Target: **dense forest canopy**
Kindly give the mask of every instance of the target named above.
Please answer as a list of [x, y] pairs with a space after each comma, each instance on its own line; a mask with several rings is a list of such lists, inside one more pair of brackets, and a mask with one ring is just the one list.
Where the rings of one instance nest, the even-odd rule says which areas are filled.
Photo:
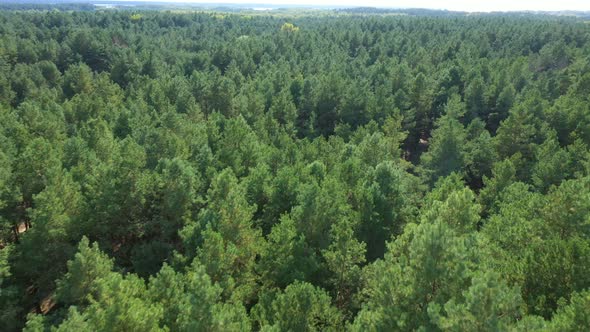
[[316, 15], [257, 15], [216, 12], [180, 13], [157, 11], [0, 11], [0, 331], [373, 331], [582, 331], [590, 327], [590, 24], [582, 19], [532, 15], [426, 16], [374, 15], [328, 12]]

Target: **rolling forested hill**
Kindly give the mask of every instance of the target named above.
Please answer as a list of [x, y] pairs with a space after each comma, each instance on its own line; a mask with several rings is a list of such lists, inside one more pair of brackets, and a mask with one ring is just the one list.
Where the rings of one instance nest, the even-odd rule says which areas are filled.
[[213, 12], [113, 11], [0, 11], [0, 331], [308, 331], [584, 331], [590, 324], [590, 23], [584, 19], [534, 15], [372, 15], [346, 11], [282, 15]]

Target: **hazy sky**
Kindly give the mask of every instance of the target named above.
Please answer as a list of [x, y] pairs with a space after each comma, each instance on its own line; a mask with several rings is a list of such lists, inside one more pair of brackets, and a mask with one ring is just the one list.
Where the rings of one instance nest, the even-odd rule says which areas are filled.
[[590, 10], [590, 0], [486, 0], [484, 1], [478, 0], [373, 0], [150, 0], [154, 1], [220, 3], [251, 3], [294, 4], [303, 5], [307, 4], [322, 5], [355, 6], [391, 7], [400, 8], [422, 8], [443, 9], [465, 11], [500, 11], [523, 10], [542, 10], [546, 11], [567, 10]]

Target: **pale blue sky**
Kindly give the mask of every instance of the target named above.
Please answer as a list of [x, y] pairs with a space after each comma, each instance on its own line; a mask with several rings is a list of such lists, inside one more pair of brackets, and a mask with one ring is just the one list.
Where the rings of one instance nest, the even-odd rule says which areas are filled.
[[378, 0], [147, 0], [151, 1], [183, 2], [206, 3], [246, 3], [277, 4], [281, 5], [290, 4], [304, 5], [353, 6], [391, 7], [400, 8], [420, 8], [443, 9], [465, 11], [499, 11], [532, 10], [554, 11], [563, 10], [585, 10], [590, 11], [590, 0], [488, 0], [483, 1], [477, 0]]

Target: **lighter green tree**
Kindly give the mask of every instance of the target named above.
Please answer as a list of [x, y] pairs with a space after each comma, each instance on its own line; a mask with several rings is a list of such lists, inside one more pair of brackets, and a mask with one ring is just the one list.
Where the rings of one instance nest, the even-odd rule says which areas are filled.
[[390, 245], [389, 251], [384, 258], [366, 268], [365, 275], [367, 286], [363, 292], [367, 296], [367, 300], [356, 318], [352, 327], [353, 331], [367, 331], [433, 329], [435, 325], [431, 320], [428, 312], [429, 308], [443, 305], [453, 298], [461, 294], [462, 290], [468, 287], [475, 260], [474, 244], [472, 239], [458, 236], [448, 224], [436, 220], [436, 222], [424, 222], [419, 225], [410, 224], [406, 227], [403, 235]]
[[308, 283], [302, 282], [295, 282], [287, 287], [283, 293], [278, 294], [268, 307], [258, 306], [254, 309], [262, 331], [341, 331], [343, 327], [343, 318], [340, 312], [336, 308], [331, 305], [331, 297], [324, 291]]
[[465, 154], [466, 134], [465, 129], [459, 120], [465, 113], [465, 106], [460, 100], [460, 96], [454, 95], [450, 99], [445, 107], [445, 115], [438, 119], [436, 123], [436, 129], [433, 130], [429, 143], [428, 151], [421, 156], [421, 165], [423, 177], [428, 183], [433, 184], [439, 177], [448, 175], [454, 172], [463, 172], [465, 165]]

